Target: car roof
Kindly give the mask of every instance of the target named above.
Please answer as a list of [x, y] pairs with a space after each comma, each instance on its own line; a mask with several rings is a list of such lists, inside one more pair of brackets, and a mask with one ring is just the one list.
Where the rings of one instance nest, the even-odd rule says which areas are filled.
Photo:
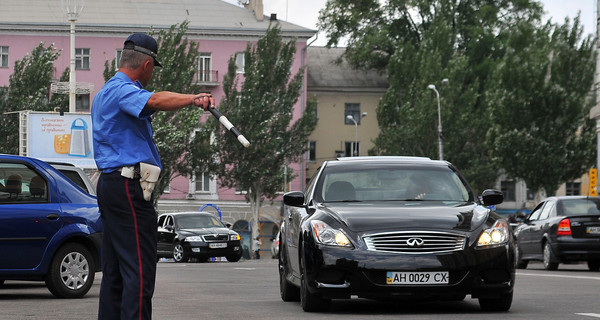
[[163, 213], [159, 215], [159, 217], [165, 215], [181, 216], [184, 215], [208, 215], [214, 217], [215, 217], [215, 215], [211, 213], [205, 212], [196, 212], [192, 211], [190, 212], [175, 212]]
[[327, 161], [327, 165], [330, 166], [353, 164], [366, 163], [407, 164], [446, 166], [450, 165], [450, 163], [446, 161], [442, 160], [433, 160], [427, 157], [403, 156], [359, 156], [357, 157], [342, 157], [335, 160]]
[[600, 197], [594, 196], [576, 195], [573, 195], [569, 196], [553, 196], [545, 198], [543, 201], [552, 200], [564, 200], [583, 199], [593, 199], [600, 200]]

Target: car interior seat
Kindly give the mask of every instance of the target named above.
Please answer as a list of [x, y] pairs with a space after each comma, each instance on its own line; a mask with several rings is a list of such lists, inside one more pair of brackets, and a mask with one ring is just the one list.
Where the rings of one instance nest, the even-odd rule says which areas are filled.
[[333, 201], [356, 200], [356, 194], [354, 186], [350, 182], [344, 181], [335, 181], [329, 186], [325, 195], [325, 201]]
[[10, 175], [6, 181], [5, 192], [9, 193], [10, 196], [14, 195], [17, 196], [22, 192], [22, 178], [21, 176], [17, 174], [12, 174], [14, 175]]
[[39, 176], [34, 176], [31, 180], [29, 186], [30, 192], [33, 197], [38, 196], [42, 197], [45, 195], [46, 187], [45, 182], [43, 178]]

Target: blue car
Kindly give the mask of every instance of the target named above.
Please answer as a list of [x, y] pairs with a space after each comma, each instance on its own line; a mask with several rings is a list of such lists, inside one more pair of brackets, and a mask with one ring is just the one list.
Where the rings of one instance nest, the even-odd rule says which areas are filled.
[[92, 286], [96, 272], [100, 271], [99, 256], [103, 229], [100, 218], [96, 197], [83, 190], [68, 178], [46, 162], [32, 158], [10, 155], [0, 155], [0, 287], [7, 280], [23, 280], [44, 281], [52, 294], [60, 298], [78, 298], [84, 296]]

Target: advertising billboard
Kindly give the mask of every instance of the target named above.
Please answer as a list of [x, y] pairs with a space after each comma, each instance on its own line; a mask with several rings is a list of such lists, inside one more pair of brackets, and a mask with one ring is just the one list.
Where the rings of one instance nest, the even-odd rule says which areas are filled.
[[27, 156], [38, 158], [45, 161], [70, 163], [81, 168], [96, 168], [93, 155], [92, 134], [92, 127], [91, 115], [83, 113], [73, 114], [66, 113], [62, 115], [58, 113], [29, 112], [27, 123], [28, 127], [27, 134]]

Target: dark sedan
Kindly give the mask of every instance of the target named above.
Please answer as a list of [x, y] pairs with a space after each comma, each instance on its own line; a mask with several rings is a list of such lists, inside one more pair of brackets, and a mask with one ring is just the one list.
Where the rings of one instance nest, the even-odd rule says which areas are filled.
[[600, 268], [600, 198], [596, 197], [574, 196], [563, 196], [559, 197], [550, 197], [540, 202], [520, 226], [515, 229], [515, 236], [517, 240], [517, 267], [526, 268], [529, 260], [542, 260], [546, 270], [557, 270], [559, 263], [574, 263], [586, 261], [590, 270], [597, 272]]
[[468, 295], [478, 299], [482, 310], [505, 311], [511, 307], [515, 277], [514, 242], [507, 222], [485, 206], [501, 203], [503, 198], [499, 191], [485, 190], [479, 203], [470, 186], [454, 166], [447, 162], [413, 157], [353, 157], [325, 162], [312, 178], [304, 192], [296, 191], [283, 195], [287, 208], [281, 230], [279, 264], [281, 298], [285, 301], [299, 300], [304, 311], [325, 311], [332, 299], [348, 299], [352, 296], [384, 300], [395, 299], [429, 299], [462, 300]]
[[211, 214], [199, 212], [181, 212], [179, 213], [170, 213], [160, 215], [158, 219], [158, 232], [157, 257], [173, 258], [175, 262], [186, 262], [191, 258], [195, 258], [203, 262], [212, 257], [225, 257], [230, 262], [238, 262], [242, 256], [242, 251], [240, 242], [241, 238], [237, 232], [231, 230], [218, 219]]

